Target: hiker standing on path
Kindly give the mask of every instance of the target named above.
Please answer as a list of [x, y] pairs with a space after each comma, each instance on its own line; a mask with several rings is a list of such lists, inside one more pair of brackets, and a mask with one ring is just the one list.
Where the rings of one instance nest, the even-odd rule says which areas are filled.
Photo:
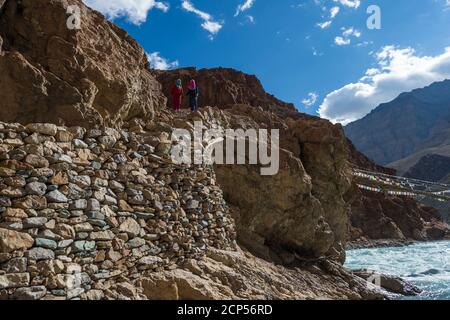
[[189, 82], [187, 96], [189, 96], [190, 106], [192, 112], [194, 112], [198, 110], [198, 103], [199, 89], [196, 84], [195, 80], [191, 78]]
[[184, 91], [182, 85], [182, 81], [179, 79], [178, 79], [173, 87], [171, 91], [173, 107], [173, 110], [176, 112], [180, 112], [180, 110], [182, 103], [182, 99]]

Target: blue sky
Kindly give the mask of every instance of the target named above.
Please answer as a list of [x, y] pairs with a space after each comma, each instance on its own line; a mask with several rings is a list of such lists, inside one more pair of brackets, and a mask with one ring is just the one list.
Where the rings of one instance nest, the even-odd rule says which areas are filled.
[[[348, 123], [363, 116], [380, 103], [391, 100], [400, 93], [450, 77], [450, 0], [244, 0], [169, 0], [160, 2], [152, 0], [83, 0], [89, 5], [101, 11], [129, 32], [147, 50], [155, 67], [164, 68], [195, 66], [199, 68], [223, 66], [235, 68], [259, 77], [267, 91], [286, 101], [294, 103], [300, 111], [320, 115], [336, 122]], [[377, 5], [381, 11], [381, 30], [369, 30], [366, 22], [370, 15], [366, 12], [369, 5]]]

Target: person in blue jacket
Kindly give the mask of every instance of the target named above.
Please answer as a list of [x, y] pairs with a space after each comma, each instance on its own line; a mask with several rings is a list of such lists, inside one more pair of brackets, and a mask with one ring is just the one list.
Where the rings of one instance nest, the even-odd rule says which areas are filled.
[[192, 112], [196, 112], [198, 109], [198, 103], [199, 89], [194, 79], [191, 78], [189, 82], [187, 96], [189, 96], [189, 98], [190, 108]]

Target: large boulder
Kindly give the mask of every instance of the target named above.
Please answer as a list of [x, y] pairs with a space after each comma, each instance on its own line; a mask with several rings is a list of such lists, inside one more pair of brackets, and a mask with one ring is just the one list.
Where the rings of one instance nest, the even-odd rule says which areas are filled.
[[239, 249], [235, 252], [216, 250], [208, 250], [206, 259], [200, 260], [189, 260], [179, 269], [157, 273], [144, 274], [137, 283], [137, 287], [142, 290], [147, 298], [153, 300], [192, 300], [231, 299], [288, 300], [295, 299], [299, 300], [326, 299], [382, 299], [386, 296], [375, 287], [368, 285], [365, 280], [346, 271], [341, 265], [331, 262], [320, 264], [314, 267], [288, 268], [265, 261]]
[[[165, 98], [160, 91], [160, 85], [149, 72], [147, 58], [144, 51], [124, 30], [105, 20], [101, 14], [86, 7], [81, 0], [44, 0], [40, 1], [28, 0], [17, 1], [3, 0], [0, 13], [0, 45], [3, 49], [0, 56], [0, 120], [8, 122], [51, 122], [59, 124], [92, 126], [96, 124], [121, 125], [123, 121], [138, 117], [152, 119], [159, 108], [165, 106]], [[67, 25], [68, 18], [67, 9], [70, 4], [80, 7], [81, 29], [70, 29]]]
[[372, 283], [377, 284], [382, 288], [391, 293], [407, 296], [416, 296], [420, 294], [422, 290], [414, 285], [398, 277], [386, 274], [382, 274], [375, 271], [363, 269], [353, 271], [352, 273], [363, 279]]

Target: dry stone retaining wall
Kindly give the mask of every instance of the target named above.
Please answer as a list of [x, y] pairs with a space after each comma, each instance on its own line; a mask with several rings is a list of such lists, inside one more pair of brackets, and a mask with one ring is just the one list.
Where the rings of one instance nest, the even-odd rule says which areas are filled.
[[142, 272], [169, 270], [175, 268], [186, 260], [200, 258], [208, 247], [223, 249], [236, 247], [234, 225], [220, 188], [216, 185], [214, 171], [209, 167], [197, 167], [177, 166], [171, 163], [167, 154], [170, 149], [169, 134], [165, 132], [144, 132], [140, 127], [118, 130], [108, 128], [87, 130], [80, 127], [65, 128], [50, 124], [32, 124], [25, 126], [18, 124], [0, 123], [0, 298], [27, 299], [55, 298], [70, 299], [99, 299], [116, 280], [131, 281], [138, 278]]

